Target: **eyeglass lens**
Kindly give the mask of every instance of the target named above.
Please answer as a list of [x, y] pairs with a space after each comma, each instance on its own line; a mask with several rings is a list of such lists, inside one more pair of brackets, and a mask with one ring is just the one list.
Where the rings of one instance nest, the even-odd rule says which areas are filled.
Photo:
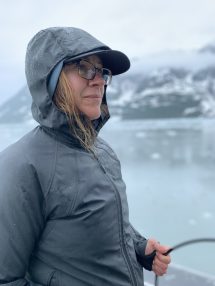
[[90, 80], [94, 79], [96, 75], [96, 73], [100, 73], [99, 74], [103, 79], [104, 80], [106, 85], [110, 84], [112, 76], [111, 72], [109, 69], [103, 68], [97, 68], [91, 63], [85, 60], [81, 60], [78, 64], [79, 71], [79, 75], [84, 78]]

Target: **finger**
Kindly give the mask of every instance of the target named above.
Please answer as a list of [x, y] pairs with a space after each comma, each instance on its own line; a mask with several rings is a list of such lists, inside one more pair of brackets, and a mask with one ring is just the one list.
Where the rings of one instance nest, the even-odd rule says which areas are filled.
[[157, 269], [155, 270], [159, 271], [163, 273], [166, 273], [168, 266], [168, 264], [162, 262], [157, 258], [155, 258], [153, 263], [154, 269]]
[[166, 264], [170, 264], [171, 260], [171, 258], [168, 254], [167, 256], [162, 254], [162, 253], [157, 252], [156, 255], [157, 259], [161, 262]]
[[153, 265], [152, 268], [153, 271], [156, 275], [161, 276], [162, 276], [167, 273], [167, 269], [163, 269], [157, 266], [158, 265]]
[[150, 239], [149, 238], [146, 246], [145, 253], [147, 255], [151, 254], [155, 249], [156, 251], [156, 247], [157, 241], [155, 239], [151, 238]]
[[170, 248], [170, 247], [162, 245], [158, 243], [156, 243], [155, 245], [154, 243], [155, 250], [161, 253], [165, 254]]

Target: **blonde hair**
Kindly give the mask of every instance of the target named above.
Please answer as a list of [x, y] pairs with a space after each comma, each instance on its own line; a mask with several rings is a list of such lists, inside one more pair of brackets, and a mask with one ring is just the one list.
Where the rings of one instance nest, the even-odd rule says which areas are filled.
[[80, 112], [75, 105], [73, 91], [65, 72], [64, 69], [62, 69], [56, 89], [54, 96], [54, 102], [59, 109], [64, 112], [67, 118], [71, 133], [71, 134], [77, 138], [82, 146], [87, 150], [93, 152], [93, 146], [96, 136], [96, 132], [92, 124], [91, 120], [82, 114]]

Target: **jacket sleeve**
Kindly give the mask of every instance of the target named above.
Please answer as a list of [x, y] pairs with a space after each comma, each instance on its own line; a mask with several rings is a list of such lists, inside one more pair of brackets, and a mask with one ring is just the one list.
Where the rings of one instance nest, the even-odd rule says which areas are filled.
[[144, 237], [130, 224], [131, 233], [131, 237], [132, 235], [135, 250], [137, 259], [141, 266], [150, 271], [152, 270], [152, 264], [156, 253], [155, 251], [148, 255], [145, 255], [145, 251], [147, 243], [148, 240]]
[[31, 254], [42, 230], [44, 222], [42, 213], [43, 199], [42, 192], [35, 173], [30, 166], [26, 167], [26, 162], [23, 162], [23, 156], [14, 156], [5, 151], [0, 154], [0, 285], [15, 286], [39, 286], [41, 285], [29, 281], [25, 278]]

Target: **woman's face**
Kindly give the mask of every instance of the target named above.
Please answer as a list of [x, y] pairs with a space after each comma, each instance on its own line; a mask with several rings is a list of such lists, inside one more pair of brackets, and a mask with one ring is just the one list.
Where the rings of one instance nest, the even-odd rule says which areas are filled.
[[[97, 73], [94, 79], [90, 80], [81, 77], [78, 72], [78, 68], [73, 64], [67, 65], [64, 69], [69, 82], [72, 89], [73, 90], [74, 102], [79, 111], [87, 116], [91, 120], [99, 118], [101, 113], [100, 107], [102, 102], [102, 98], [104, 93], [104, 88], [105, 82], [101, 75]], [[102, 63], [98, 56], [94, 55], [84, 58], [89, 62], [93, 64], [97, 68], [102, 68]]]

